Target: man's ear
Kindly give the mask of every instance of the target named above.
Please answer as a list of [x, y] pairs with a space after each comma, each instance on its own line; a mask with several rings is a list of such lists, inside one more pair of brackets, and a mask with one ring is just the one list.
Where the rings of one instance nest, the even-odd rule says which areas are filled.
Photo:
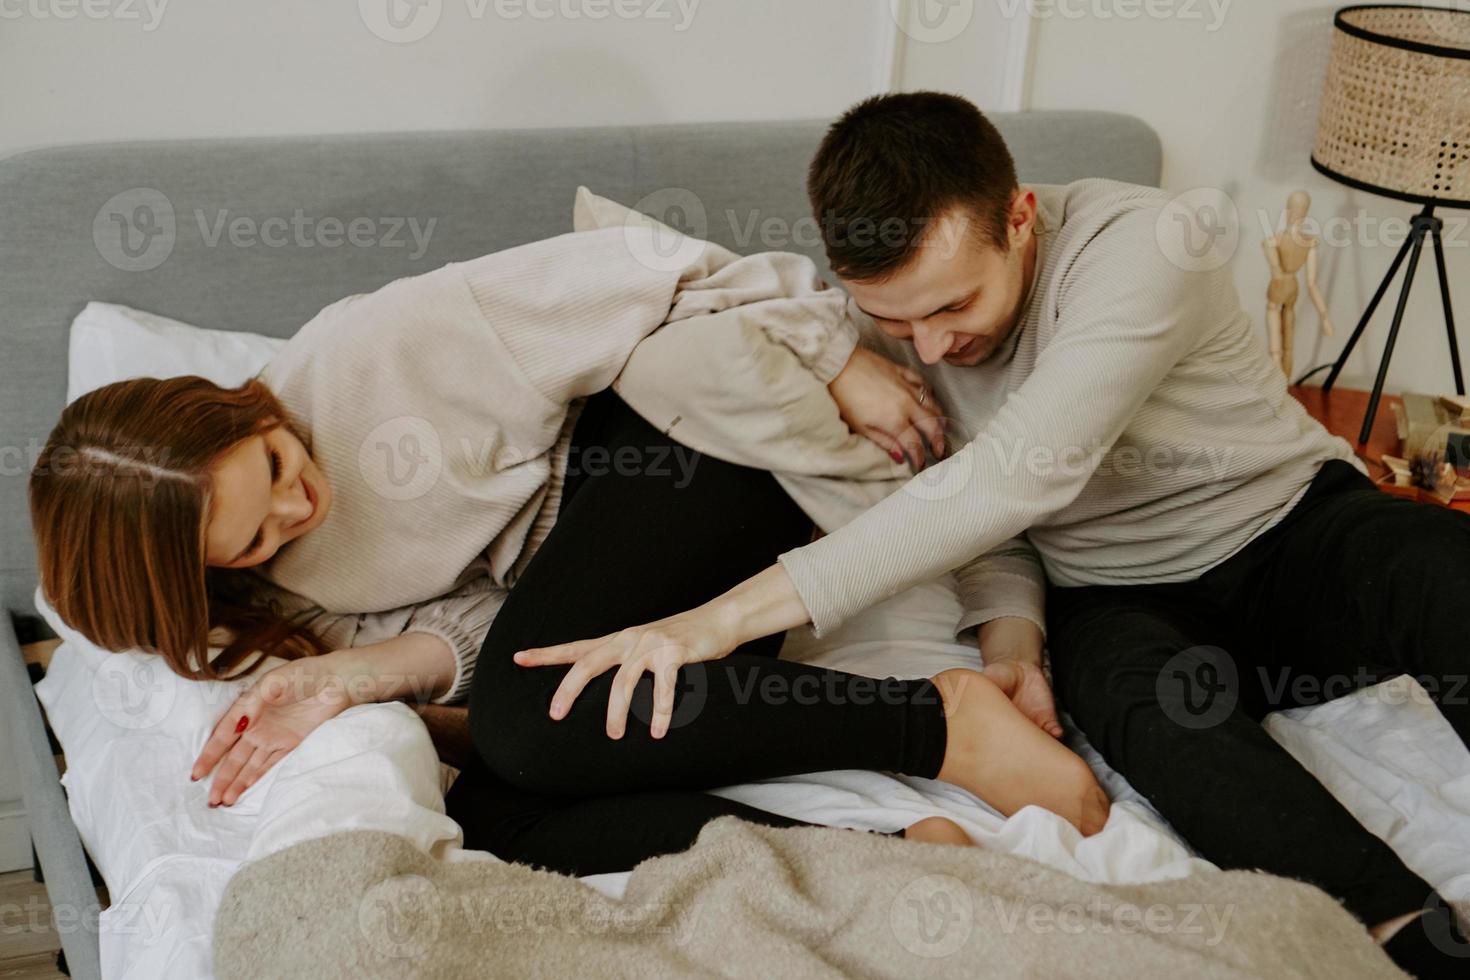
[[1037, 200], [1034, 191], [1022, 185], [1013, 193], [1007, 219], [1007, 234], [1009, 247], [1015, 248], [1023, 244], [1034, 231], [1038, 212]]

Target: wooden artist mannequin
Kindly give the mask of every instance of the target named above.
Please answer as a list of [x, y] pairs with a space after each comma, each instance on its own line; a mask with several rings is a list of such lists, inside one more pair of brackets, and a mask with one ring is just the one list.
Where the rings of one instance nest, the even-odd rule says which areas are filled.
[[1325, 300], [1317, 285], [1317, 256], [1318, 238], [1304, 234], [1302, 227], [1310, 207], [1310, 196], [1304, 191], [1296, 191], [1288, 199], [1285, 228], [1282, 233], [1264, 241], [1263, 246], [1272, 274], [1267, 294], [1267, 324], [1271, 354], [1289, 379], [1292, 372], [1296, 305], [1300, 294], [1299, 274], [1305, 266], [1307, 291], [1319, 315], [1323, 334], [1331, 337], [1334, 332]]

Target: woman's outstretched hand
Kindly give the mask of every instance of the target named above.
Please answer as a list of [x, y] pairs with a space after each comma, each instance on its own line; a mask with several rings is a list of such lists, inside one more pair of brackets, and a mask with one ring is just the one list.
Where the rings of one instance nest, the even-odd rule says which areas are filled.
[[218, 722], [192, 769], [191, 778], [196, 781], [215, 771], [209, 794], [209, 806], [233, 805], [245, 791], [316, 728], [353, 704], [346, 681], [336, 670], [337, 660], [330, 654], [299, 659], [268, 671], [239, 696]]
[[666, 735], [672, 717], [679, 669], [686, 665], [722, 658], [735, 648], [740, 640], [713, 603], [658, 621], [597, 638], [517, 652], [514, 662], [525, 667], [572, 665], [553, 696], [550, 713], [556, 721], [566, 716], [576, 698], [592, 680], [616, 666], [607, 708], [606, 731], [615, 740], [623, 736], [635, 687], [646, 672], [654, 677], [654, 694], [650, 733], [655, 739]]
[[318, 727], [354, 705], [408, 698], [421, 703], [447, 692], [456, 674], [456, 659], [446, 640], [433, 633], [412, 630], [384, 641], [295, 660], [264, 673], [240, 695], [220, 719], [191, 770], [191, 778], [197, 781], [215, 771], [209, 794], [209, 806], [231, 805], [255, 782]]

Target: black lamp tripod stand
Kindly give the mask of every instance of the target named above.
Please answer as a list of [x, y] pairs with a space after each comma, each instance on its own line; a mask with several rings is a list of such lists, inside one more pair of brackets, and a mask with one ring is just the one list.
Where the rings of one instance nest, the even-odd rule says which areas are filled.
[[1408, 257], [1408, 267], [1358, 440], [1361, 445], [1369, 440], [1397, 337], [1404, 318], [1417, 267], [1427, 238], [1431, 239], [1434, 246], [1449, 347], [1457, 394], [1466, 395], [1451, 301], [1442, 233], [1443, 221], [1435, 213], [1435, 205], [1427, 203], [1421, 212], [1413, 218], [1410, 232], [1323, 385], [1323, 391], [1330, 391], [1404, 260]]

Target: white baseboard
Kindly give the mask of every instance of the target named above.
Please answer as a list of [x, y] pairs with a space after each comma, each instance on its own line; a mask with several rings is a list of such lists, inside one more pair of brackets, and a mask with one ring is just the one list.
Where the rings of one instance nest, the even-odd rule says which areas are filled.
[[23, 804], [19, 801], [0, 802], [0, 873], [32, 868], [31, 842]]

